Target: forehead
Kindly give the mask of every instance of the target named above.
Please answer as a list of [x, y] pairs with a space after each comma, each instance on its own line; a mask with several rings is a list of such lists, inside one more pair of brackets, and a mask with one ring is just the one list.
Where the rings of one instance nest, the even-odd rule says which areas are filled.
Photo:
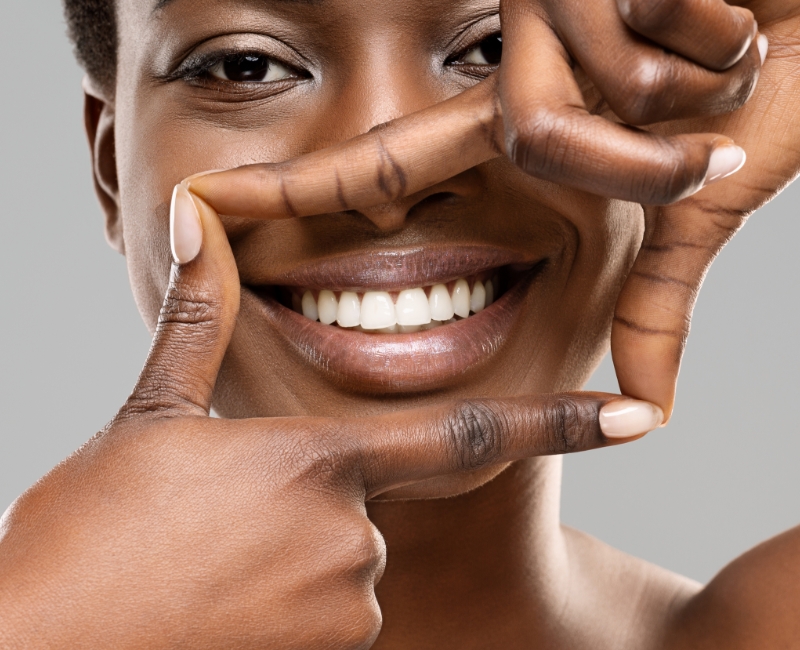
[[202, 16], [217, 23], [232, 23], [250, 18], [290, 19], [296, 24], [312, 28], [319, 26], [331, 27], [339, 25], [353, 30], [370, 23], [385, 22], [397, 28], [422, 24], [431, 26], [464, 19], [473, 16], [482, 16], [498, 11], [500, 0], [268, 0], [118, 0], [119, 31], [130, 32], [131, 27], [153, 29], [165, 23], [184, 22], [189, 18]]

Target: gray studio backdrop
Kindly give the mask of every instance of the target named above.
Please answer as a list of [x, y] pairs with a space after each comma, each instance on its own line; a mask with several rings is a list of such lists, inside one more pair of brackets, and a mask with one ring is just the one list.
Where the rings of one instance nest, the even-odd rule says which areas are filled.
[[[714, 266], [702, 292], [681, 378], [678, 408], [671, 426], [632, 445], [569, 457], [564, 464], [563, 520], [622, 549], [704, 582], [721, 567], [754, 544], [800, 522], [799, 428], [794, 416], [800, 385], [800, 360], [797, 250], [800, 233], [800, 182], [754, 216]], [[4, 75], [0, 114], [0, 195], [3, 200], [0, 235], [0, 263], [2, 318], [0, 394], [0, 512], [26, 488], [105, 424], [128, 394], [148, 349], [149, 337], [137, 314], [127, 283], [124, 260], [105, 245], [101, 217], [92, 192], [89, 162], [81, 126], [81, 73], [73, 61], [57, 0], [15, 0], [4, 3], [0, 38]], [[617, 385], [607, 360], [592, 381], [591, 388], [614, 391]]]

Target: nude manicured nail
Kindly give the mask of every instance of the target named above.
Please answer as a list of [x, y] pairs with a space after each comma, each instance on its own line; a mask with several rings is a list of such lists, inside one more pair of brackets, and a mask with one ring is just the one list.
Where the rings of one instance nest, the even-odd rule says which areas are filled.
[[710, 158], [704, 186], [727, 177], [740, 170], [745, 163], [746, 159], [746, 153], [741, 147], [731, 144], [726, 144], [715, 148], [712, 152]]
[[768, 38], [762, 34], [757, 37], [757, 45], [759, 52], [761, 60], [761, 64], [763, 65], [766, 59], [769, 47]]
[[644, 434], [657, 428], [663, 423], [663, 412], [659, 407], [648, 402], [631, 399], [621, 399], [608, 403], [600, 409], [599, 418], [600, 427], [605, 436], [611, 438], [626, 438]]
[[203, 237], [202, 226], [196, 205], [189, 191], [182, 185], [177, 185], [174, 190], [171, 204], [170, 225], [171, 248], [173, 257], [176, 264], [185, 264], [192, 261], [199, 253]]

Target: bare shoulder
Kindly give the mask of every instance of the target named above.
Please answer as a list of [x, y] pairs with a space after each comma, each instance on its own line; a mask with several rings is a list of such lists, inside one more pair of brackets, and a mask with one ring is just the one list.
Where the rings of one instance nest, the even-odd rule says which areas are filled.
[[650, 650], [747, 650], [800, 649], [800, 527], [790, 530], [755, 547], [729, 564], [706, 586], [624, 553], [582, 532], [564, 527], [571, 568], [570, 582], [571, 604], [567, 617], [573, 629], [581, 631], [574, 647]]
[[728, 565], [703, 589], [680, 603], [670, 629], [665, 650], [721, 650], [800, 649], [800, 527], [796, 527], [764, 542], [740, 556]]

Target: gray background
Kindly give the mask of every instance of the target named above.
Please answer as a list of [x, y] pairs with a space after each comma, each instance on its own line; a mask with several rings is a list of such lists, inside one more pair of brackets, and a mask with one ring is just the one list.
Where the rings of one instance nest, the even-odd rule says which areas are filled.
[[[633, 445], [570, 457], [565, 462], [563, 520], [624, 550], [706, 582], [723, 565], [754, 544], [800, 522], [799, 429], [793, 414], [800, 386], [798, 332], [797, 251], [800, 182], [756, 215], [726, 250], [709, 275], [697, 309], [681, 381], [678, 408], [671, 426]], [[129, 393], [150, 342], [131, 298], [123, 259], [105, 245], [101, 217], [91, 188], [89, 162], [81, 126], [81, 73], [73, 61], [64, 32], [60, 4], [54, 0], [6, 1], [0, 26], [0, 60], [4, 61], [0, 129], [0, 195], [3, 199], [0, 262], [2, 318], [0, 394], [0, 509], [105, 424]], [[593, 389], [616, 390], [616, 383], [607, 361], [591, 382]]]

